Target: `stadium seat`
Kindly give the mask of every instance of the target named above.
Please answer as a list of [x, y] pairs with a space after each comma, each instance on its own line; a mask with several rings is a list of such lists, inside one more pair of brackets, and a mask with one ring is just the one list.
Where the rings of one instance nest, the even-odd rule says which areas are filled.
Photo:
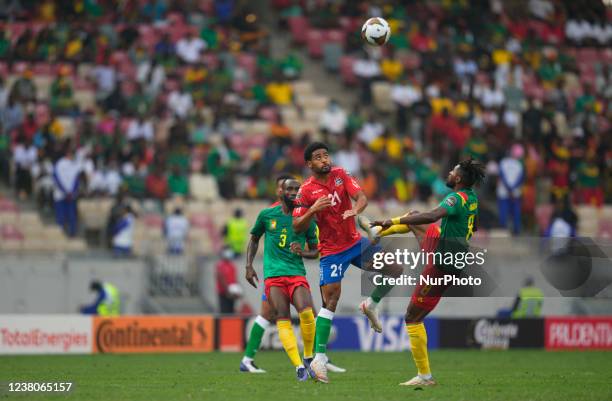
[[352, 86], [357, 84], [358, 80], [356, 76], [353, 71], [353, 65], [355, 62], [355, 58], [351, 56], [346, 55], [341, 57], [340, 62], [340, 71], [343, 83], [346, 85]]
[[313, 85], [311, 81], [307, 81], [301, 80], [303, 81], [296, 81], [292, 83], [292, 87], [294, 92], [298, 98], [304, 96], [309, 96], [313, 94], [314, 94], [314, 89]]
[[209, 175], [195, 174], [191, 174], [189, 181], [191, 194], [194, 199], [204, 201], [213, 201], [219, 199], [219, 195], [217, 183], [213, 176]]
[[324, 32], [324, 42], [330, 43], [330, 42], [339, 44], [343, 50], [346, 44], [346, 34], [343, 30], [339, 29], [329, 29]]
[[0, 237], [3, 241], [1, 242], [13, 240], [18, 241], [23, 241], [25, 237], [23, 233], [16, 224], [0, 224]]
[[325, 36], [323, 31], [316, 29], [310, 28], [307, 33], [307, 50], [310, 57], [315, 58], [321, 58], [323, 54], [323, 44]]
[[609, 240], [612, 239], [612, 219], [603, 219], [599, 221], [598, 234], [596, 235], [600, 238], [604, 238]]
[[309, 23], [306, 17], [302, 16], [297, 16], [288, 18], [289, 27], [292, 37], [293, 42], [297, 44], [304, 45], [307, 41], [307, 33], [309, 30]]
[[343, 53], [343, 49], [341, 44], [336, 42], [332, 42], [330, 43], [325, 43], [323, 46], [323, 64], [326, 69], [331, 72], [337, 72], [340, 68], [340, 60]]
[[391, 85], [389, 82], [379, 81], [372, 84], [372, 91], [375, 107], [380, 111], [384, 113], [389, 113], [395, 110], [395, 105], [391, 98]]

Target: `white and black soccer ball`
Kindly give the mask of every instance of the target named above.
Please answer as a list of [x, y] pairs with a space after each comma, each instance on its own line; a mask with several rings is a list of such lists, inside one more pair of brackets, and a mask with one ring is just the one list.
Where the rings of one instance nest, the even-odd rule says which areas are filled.
[[374, 17], [369, 19], [363, 24], [361, 34], [363, 39], [369, 44], [375, 46], [381, 46], [385, 44], [388, 40], [390, 36], [391, 32], [390, 27], [387, 21], [382, 18], [378, 17]]

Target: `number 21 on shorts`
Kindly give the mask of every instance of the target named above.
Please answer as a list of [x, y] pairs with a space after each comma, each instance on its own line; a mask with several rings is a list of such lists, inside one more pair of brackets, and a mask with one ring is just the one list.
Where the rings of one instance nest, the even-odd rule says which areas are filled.
[[337, 277], [341, 276], [342, 272], [342, 264], [332, 264], [330, 267], [331, 270], [330, 277]]

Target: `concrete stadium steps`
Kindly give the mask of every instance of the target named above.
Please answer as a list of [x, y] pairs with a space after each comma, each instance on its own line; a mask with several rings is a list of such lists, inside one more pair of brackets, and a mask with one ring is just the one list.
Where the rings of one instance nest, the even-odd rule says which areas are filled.
[[85, 242], [79, 238], [71, 239], [65, 236], [64, 232], [57, 225], [51, 224], [44, 224], [38, 212], [27, 210], [30, 205], [23, 203], [18, 203], [7, 197], [1, 199], [0, 218], [0, 250], [7, 251], [28, 253], [45, 252], [74, 252], [83, 251], [87, 249]]

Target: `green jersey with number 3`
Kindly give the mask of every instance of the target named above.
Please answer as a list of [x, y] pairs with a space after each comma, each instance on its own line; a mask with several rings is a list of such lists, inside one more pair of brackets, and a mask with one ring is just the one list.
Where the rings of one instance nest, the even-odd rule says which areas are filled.
[[278, 205], [267, 208], [261, 211], [258, 216], [255, 224], [251, 230], [251, 234], [260, 237], [265, 234], [264, 251], [264, 279], [272, 277], [289, 276], [305, 276], [306, 272], [302, 258], [291, 251], [290, 246], [291, 242], [298, 242], [304, 250], [306, 243], [313, 245], [319, 244], [318, 243], [316, 222], [312, 221], [307, 232], [296, 234], [292, 227], [292, 217], [291, 213], [287, 215], [283, 213], [282, 206]]
[[437, 250], [439, 252], [465, 252], [468, 248], [468, 242], [472, 237], [475, 226], [475, 220], [478, 213], [478, 198], [472, 189], [462, 189], [462, 190], [450, 193], [444, 199], [439, 205], [447, 210], [447, 215], [442, 218], [440, 240]]

